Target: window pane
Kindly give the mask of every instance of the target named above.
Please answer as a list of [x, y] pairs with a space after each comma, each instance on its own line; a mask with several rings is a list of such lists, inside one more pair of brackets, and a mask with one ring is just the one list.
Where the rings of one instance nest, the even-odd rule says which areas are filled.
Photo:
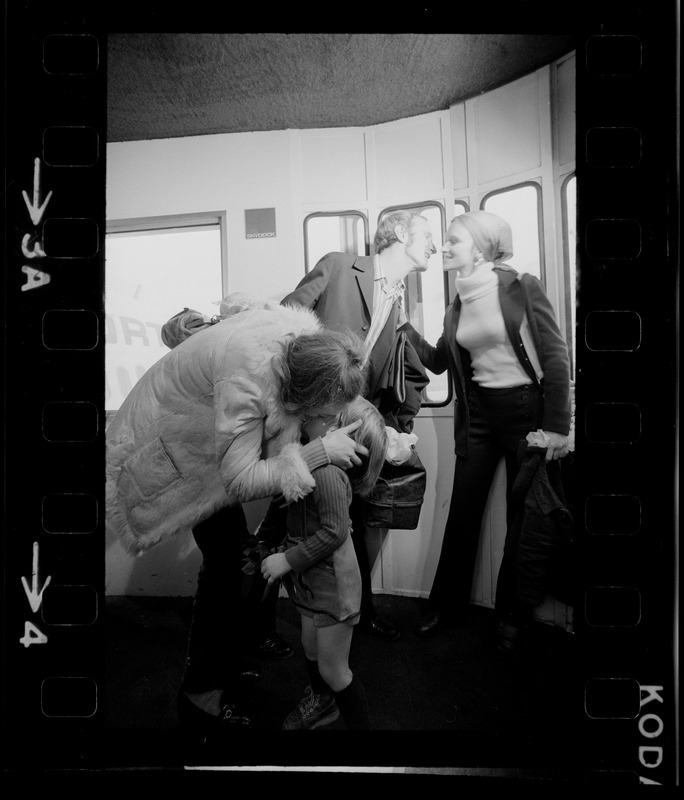
[[118, 233], [111, 233], [106, 235], [106, 343], [105, 347], [106, 375], [105, 407], [109, 412], [117, 409], [133, 386], [150, 366], [170, 351], [161, 341], [161, 327], [171, 317], [187, 306], [209, 316], [218, 313], [218, 304], [222, 298], [220, 226], [213, 226]]
[[491, 194], [483, 199], [482, 206], [483, 210], [496, 214], [508, 222], [512, 229], [514, 256], [506, 262], [517, 271], [530, 273], [542, 280], [542, 272], [540, 248], [539, 203], [539, 186], [529, 184]]
[[305, 222], [305, 235], [306, 263], [307, 271], [313, 268], [320, 258], [330, 252], [339, 252], [363, 255], [367, 253], [366, 219], [360, 214], [317, 214], [309, 217]]

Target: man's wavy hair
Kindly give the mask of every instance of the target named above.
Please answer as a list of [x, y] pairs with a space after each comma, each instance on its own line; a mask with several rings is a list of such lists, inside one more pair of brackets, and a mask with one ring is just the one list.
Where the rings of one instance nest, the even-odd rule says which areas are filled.
[[374, 239], [375, 252], [379, 253], [398, 241], [398, 239], [395, 229], [397, 225], [402, 225], [408, 233], [416, 217], [428, 221], [418, 210], [408, 210], [398, 210], [390, 212], [381, 218]]
[[362, 463], [347, 470], [354, 492], [362, 497], [368, 495], [376, 483], [386, 457], [388, 441], [384, 419], [375, 406], [363, 397], [358, 397], [349, 404], [340, 415], [339, 426], [343, 427], [361, 419], [361, 424], [358, 429], [350, 434], [357, 442], [365, 446], [369, 452], [368, 456], [361, 456]]
[[274, 358], [272, 366], [279, 379], [279, 398], [285, 412], [294, 416], [314, 416], [317, 410], [329, 406], [344, 406], [364, 392], [366, 381], [366, 371], [363, 360], [363, 344], [360, 338], [351, 332], [340, 332], [326, 329], [296, 336], [285, 346], [283, 354]]

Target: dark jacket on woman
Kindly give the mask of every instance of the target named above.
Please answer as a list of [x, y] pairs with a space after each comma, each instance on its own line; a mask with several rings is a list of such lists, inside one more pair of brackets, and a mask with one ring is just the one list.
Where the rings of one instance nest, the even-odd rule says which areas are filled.
[[[519, 509], [507, 532], [504, 560], [510, 559], [515, 567], [512, 590], [518, 603], [531, 609], [542, 603], [547, 591], [565, 602], [575, 602], [567, 593], [574, 579], [571, 563], [558, 563], [573, 561], [573, 519], [570, 504], [567, 499], [562, 471], [567, 465], [566, 460], [546, 462], [546, 448], [528, 445], [522, 454], [520, 468], [513, 486], [513, 497]], [[497, 589], [497, 604], [510, 605], [512, 598], [503, 598], [504, 588], [500, 579]]]
[[[552, 307], [539, 280], [530, 274], [520, 273], [506, 265], [498, 265], [493, 268], [499, 279], [499, 297], [504, 321], [508, 335], [521, 364], [534, 383], [538, 383], [537, 377], [523, 345], [520, 330], [526, 314], [539, 361], [544, 374], [541, 384], [544, 396], [544, 412], [542, 429], [564, 435], [569, 433], [571, 415], [569, 365], [567, 346], [557, 325]], [[472, 379], [471, 359], [468, 351], [457, 343], [456, 338], [462, 300], [457, 296], [446, 312], [443, 332], [436, 346], [429, 345], [409, 322], [402, 326], [425, 367], [437, 374], [449, 369], [455, 392], [454, 433], [456, 454], [465, 459], [468, 455], [468, 436], [470, 420], [467, 398]]]

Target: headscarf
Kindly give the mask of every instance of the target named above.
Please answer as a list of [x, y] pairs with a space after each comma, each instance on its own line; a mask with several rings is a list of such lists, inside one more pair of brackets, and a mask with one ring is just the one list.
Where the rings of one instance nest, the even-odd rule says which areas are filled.
[[471, 211], [458, 216], [454, 221], [460, 222], [468, 231], [472, 237], [476, 246], [480, 250], [487, 261], [495, 263], [505, 262], [513, 256], [512, 239], [512, 232], [509, 224], [497, 215], [483, 211]]

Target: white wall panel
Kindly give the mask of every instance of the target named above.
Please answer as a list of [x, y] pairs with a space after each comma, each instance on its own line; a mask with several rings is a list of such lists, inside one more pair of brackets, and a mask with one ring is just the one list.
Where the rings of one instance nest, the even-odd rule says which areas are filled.
[[[228, 249], [228, 291], [243, 291], [279, 299], [292, 289], [302, 275], [302, 263], [296, 257], [295, 239], [301, 232], [298, 214], [293, 207], [290, 137], [288, 132], [259, 133], [207, 136], [153, 141], [110, 144], [107, 148], [106, 212], [108, 220], [226, 210]], [[249, 208], [276, 208], [276, 238], [246, 239], [244, 211]]]
[[303, 203], [318, 203], [362, 201], [367, 200], [367, 173], [365, 139], [363, 131], [358, 131], [351, 133], [333, 133], [327, 131], [314, 133], [304, 132], [301, 135], [302, 179]]
[[427, 472], [427, 487], [418, 528], [414, 530], [392, 530], [387, 533], [382, 544], [382, 557], [377, 559], [373, 576], [373, 587], [387, 592], [413, 596], [425, 596], [429, 591], [437, 567], [449, 506], [455, 461], [453, 446], [453, 420], [450, 411], [438, 416], [419, 416], [415, 421], [414, 433], [418, 436], [417, 448]]
[[373, 127], [376, 175], [374, 179], [378, 198], [410, 197], [421, 200], [437, 191], [442, 192], [445, 186], [443, 145], [444, 137], [441, 115], [430, 114], [425, 116]]
[[477, 98], [472, 101], [475, 130], [478, 182], [482, 184], [533, 169], [541, 165], [540, 119], [538, 77], [537, 73]]
[[493, 607], [495, 599], [496, 581], [503, 553], [506, 532], [505, 507], [504, 503], [506, 479], [504, 463], [502, 459], [498, 466], [490, 490], [489, 495], [482, 522], [480, 539], [474, 572], [471, 598], [474, 603], [488, 607]]
[[562, 60], [556, 67], [557, 88], [556, 103], [558, 119], [558, 163], [560, 167], [576, 162], [576, 124], [575, 115], [576, 107], [575, 84], [575, 56]]
[[462, 103], [451, 108], [449, 113], [453, 167], [453, 183], [455, 191], [469, 186], [469, 178], [467, 160], [466, 131], [465, 114], [465, 105]]

